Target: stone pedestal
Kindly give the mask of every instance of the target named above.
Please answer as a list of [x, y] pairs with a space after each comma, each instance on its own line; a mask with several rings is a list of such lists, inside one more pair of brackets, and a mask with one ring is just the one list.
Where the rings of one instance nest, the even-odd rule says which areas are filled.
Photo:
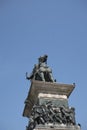
[[58, 125], [48, 124], [44, 126], [38, 125], [37, 126], [34, 130], [82, 130], [79, 128], [81, 127], [77, 125], [73, 126], [68, 126], [61, 124], [63, 125]]
[[46, 101], [47, 100], [51, 100], [52, 102], [56, 102], [57, 105], [60, 101], [60, 103], [65, 102], [66, 106], [68, 106], [68, 100], [67, 100], [69, 97], [71, 93], [75, 87], [75, 84], [63, 84], [57, 83], [45, 82], [41, 81], [33, 80], [31, 84], [29, 92], [27, 97], [25, 101], [25, 106], [23, 114], [23, 116], [28, 117], [30, 116], [33, 105], [38, 103], [40, 104]]
[[23, 113], [23, 116], [26, 117], [30, 118], [30, 120], [29, 124], [26, 129], [29, 130], [64, 130], [80, 130], [80, 126], [77, 125], [75, 119], [75, 109], [73, 107], [69, 107], [68, 103], [68, 99], [70, 95], [75, 87], [75, 84], [64, 84], [53, 82], [54, 83], [49, 82], [45, 82], [41, 81], [32, 80], [29, 92], [25, 101], [25, 105]]

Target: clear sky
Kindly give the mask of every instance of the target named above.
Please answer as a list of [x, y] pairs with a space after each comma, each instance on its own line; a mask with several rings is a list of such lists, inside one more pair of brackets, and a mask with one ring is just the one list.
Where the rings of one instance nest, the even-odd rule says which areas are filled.
[[48, 54], [48, 64], [52, 69], [54, 78], [60, 83], [67, 83], [71, 84], [75, 82], [76, 83], [76, 87], [71, 95], [69, 99], [69, 106], [75, 107], [76, 117], [76, 122], [81, 124], [83, 130], [87, 130], [87, 71], [87, 0], [0, 0], [0, 130], [25, 130], [25, 126], [28, 124], [28, 120], [26, 117], [22, 117], [22, 113], [24, 108], [24, 102], [27, 96], [28, 90], [29, 90], [30, 82], [25, 79], [25, 75], [26, 71], [31, 73], [33, 67], [37, 62], [38, 57], [44, 54]]

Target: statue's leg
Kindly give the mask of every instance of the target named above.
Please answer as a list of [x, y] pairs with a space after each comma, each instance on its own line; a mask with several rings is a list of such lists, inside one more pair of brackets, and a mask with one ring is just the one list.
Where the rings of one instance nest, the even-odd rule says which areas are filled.
[[45, 82], [44, 74], [45, 73], [41, 72], [39, 74], [43, 82], [44, 80]]
[[52, 82], [54, 82], [54, 80], [52, 74], [53, 73], [49, 73], [49, 77]]

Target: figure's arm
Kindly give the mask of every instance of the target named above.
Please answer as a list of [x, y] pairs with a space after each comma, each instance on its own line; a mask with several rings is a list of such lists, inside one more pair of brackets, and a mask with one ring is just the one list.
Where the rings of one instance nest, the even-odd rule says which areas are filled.
[[37, 70], [36, 64], [35, 64], [31, 74], [29, 76], [27, 71], [26, 73], [26, 79], [30, 80], [31, 79], [33, 78], [35, 73], [36, 73], [36, 68]]
[[32, 79], [34, 75], [33, 74], [32, 72], [30, 76], [28, 76], [28, 72], [26, 72], [26, 79], [30, 80], [31, 79]]

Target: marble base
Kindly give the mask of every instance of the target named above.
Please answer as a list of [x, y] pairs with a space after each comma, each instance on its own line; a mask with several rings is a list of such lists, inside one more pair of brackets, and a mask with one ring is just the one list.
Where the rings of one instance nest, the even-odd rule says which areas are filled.
[[67, 126], [69, 125], [60, 124], [62, 125], [54, 124], [56, 125], [50, 124], [46, 124], [48, 125], [37, 125], [35, 129], [33, 130], [81, 130], [80, 126], [76, 125], [75, 126], [71, 125]]

